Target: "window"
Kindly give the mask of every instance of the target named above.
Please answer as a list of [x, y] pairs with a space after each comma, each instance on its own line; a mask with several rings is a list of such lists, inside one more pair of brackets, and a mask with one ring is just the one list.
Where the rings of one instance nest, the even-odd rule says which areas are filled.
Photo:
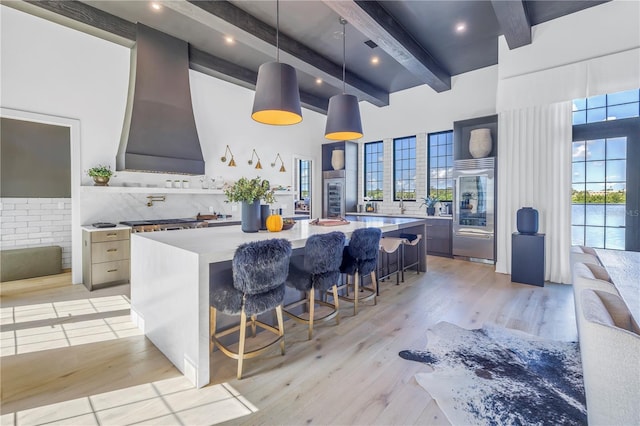
[[405, 200], [415, 201], [416, 197], [415, 185], [416, 165], [416, 136], [398, 138], [394, 139], [394, 172], [393, 185], [394, 201]]
[[588, 98], [579, 99], [573, 100], [573, 125], [576, 125], [627, 118], [638, 117], [640, 114], [640, 89], [632, 90], [605, 95], [600, 95]]
[[310, 160], [299, 160], [299, 194], [298, 196], [299, 200], [307, 200], [310, 196]]
[[629, 250], [640, 250], [640, 242], [637, 237], [638, 233], [638, 221], [634, 219], [640, 209], [640, 168], [633, 166], [640, 162], [640, 90], [636, 89], [627, 91], [573, 100], [572, 180], [572, 244], [589, 246], [599, 248]]
[[452, 201], [453, 197], [453, 130], [428, 134], [428, 162], [429, 172], [427, 178], [428, 195], [436, 196], [440, 201]]
[[383, 201], [383, 171], [384, 161], [383, 142], [381, 141], [364, 144], [364, 196], [374, 201]]
[[626, 163], [627, 141], [626, 137], [573, 141], [572, 167], [573, 171], [572, 184], [572, 244], [585, 246], [625, 250], [626, 183]]

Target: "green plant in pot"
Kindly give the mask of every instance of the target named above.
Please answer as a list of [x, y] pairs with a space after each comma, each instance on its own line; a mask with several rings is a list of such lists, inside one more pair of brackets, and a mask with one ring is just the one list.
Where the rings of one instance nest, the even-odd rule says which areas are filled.
[[227, 198], [227, 202], [240, 202], [242, 205], [242, 210], [241, 227], [244, 232], [258, 232], [261, 224], [260, 217], [260, 199], [269, 204], [275, 202], [274, 191], [270, 189], [269, 181], [257, 177], [252, 179], [242, 177], [233, 184], [225, 187], [224, 192]]
[[423, 198], [423, 202], [420, 206], [426, 205], [426, 207], [427, 215], [432, 216], [435, 214], [435, 204], [439, 202], [439, 198], [432, 195]]
[[88, 175], [93, 178], [95, 186], [108, 186], [108, 183], [113, 173], [109, 166], [101, 165], [88, 169], [87, 173]]

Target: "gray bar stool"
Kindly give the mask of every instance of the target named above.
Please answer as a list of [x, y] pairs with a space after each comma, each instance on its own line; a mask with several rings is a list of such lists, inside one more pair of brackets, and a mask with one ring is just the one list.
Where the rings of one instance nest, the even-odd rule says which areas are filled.
[[[357, 315], [358, 305], [361, 301], [373, 300], [376, 306], [377, 286], [376, 272], [381, 234], [381, 230], [377, 228], [361, 228], [355, 230], [351, 236], [348, 246], [344, 248], [342, 262], [340, 268], [340, 272], [353, 277], [352, 287], [355, 294], [351, 298], [348, 293], [350, 284], [347, 276], [346, 283], [339, 287], [346, 289], [346, 295], [339, 297], [354, 304], [354, 315]], [[372, 287], [360, 286], [360, 280], [367, 275], [371, 275]], [[366, 295], [360, 296], [360, 292], [367, 293]]]
[[[406, 239], [395, 237], [382, 237], [380, 240], [380, 249], [383, 254], [381, 257], [380, 266], [378, 276], [378, 281], [382, 281], [394, 274], [396, 275], [396, 285], [399, 285], [400, 281], [400, 275], [402, 275], [402, 282], [404, 282], [404, 249], [403, 245]], [[396, 270], [391, 272], [390, 263], [390, 254], [396, 254], [396, 263], [395, 261]], [[386, 257], [386, 274], [384, 271], [384, 261]], [[378, 287], [378, 295], [379, 293], [379, 285]]]
[[[287, 277], [292, 250], [290, 242], [284, 239], [271, 239], [243, 244], [236, 251], [232, 261], [233, 281], [215, 283], [210, 290], [210, 331], [211, 337], [210, 348], [212, 352], [216, 344], [225, 355], [238, 360], [237, 378], [242, 379], [243, 361], [259, 355], [280, 341], [281, 353], [285, 355], [285, 349], [282, 307], [285, 290], [285, 281]], [[254, 338], [258, 327], [275, 334], [277, 338], [269, 343], [249, 351], [245, 351], [246, 327], [251, 326]], [[240, 315], [240, 324], [219, 332], [215, 329], [218, 311], [231, 315]], [[273, 309], [276, 311], [278, 328], [257, 320], [257, 315]], [[219, 339], [239, 331], [238, 349], [235, 353]], [[247, 317], [251, 318], [247, 325]]]
[[[400, 237], [403, 238], [402, 257], [402, 280], [404, 283], [404, 271], [410, 268], [415, 267], [417, 274], [421, 273], [420, 272], [421, 248], [422, 234], [401, 234]], [[404, 264], [405, 256], [405, 247], [412, 246], [416, 247], [417, 253], [416, 261], [410, 264]]]
[[[336, 324], [339, 324], [339, 301], [337, 288], [341, 275], [340, 270], [345, 242], [345, 235], [341, 232], [332, 232], [327, 234], [311, 235], [306, 242], [304, 256], [296, 256], [292, 257], [286, 284], [291, 287], [308, 294], [305, 298], [285, 306], [283, 312], [296, 321], [308, 324], [308, 339], [312, 340], [314, 321], [326, 321], [336, 318]], [[315, 298], [315, 291], [318, 290], [322, 296], [330, 288], [333, 293], [333, 305]], [[308, 318], [293, 313], [292, 309], [303, 304], [308, 304]], [[331, 308], [327, 315], [315, 318], [315, 304]]]

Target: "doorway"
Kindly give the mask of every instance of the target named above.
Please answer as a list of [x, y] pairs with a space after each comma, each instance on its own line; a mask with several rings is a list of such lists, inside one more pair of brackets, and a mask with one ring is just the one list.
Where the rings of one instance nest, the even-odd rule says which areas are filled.
[[312, 215], [313, 171], [313, 160], [308, 157], [298, 155], [294, 155], [293, 159], [294, 163], [293, 183], [294, 193], [294, 214], [296, 218], [303, 219], [310, 219]]

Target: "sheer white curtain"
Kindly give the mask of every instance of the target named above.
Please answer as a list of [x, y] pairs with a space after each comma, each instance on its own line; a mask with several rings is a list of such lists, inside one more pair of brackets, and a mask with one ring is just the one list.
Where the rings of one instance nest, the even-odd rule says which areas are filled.
[[497, 255], [496, 272], [511, 273], [511, 234], [517, 231], [516, 220], [517, 209], [525, 206], [537, 209], [539, 213], [539, 233], [545, 233], [545, 280], [561, 283], [571, 283], [569, 259], [571, 240], [571, 165], [572, 118], [571, 101], [499, 112], [499, 146], [497, 187]]

